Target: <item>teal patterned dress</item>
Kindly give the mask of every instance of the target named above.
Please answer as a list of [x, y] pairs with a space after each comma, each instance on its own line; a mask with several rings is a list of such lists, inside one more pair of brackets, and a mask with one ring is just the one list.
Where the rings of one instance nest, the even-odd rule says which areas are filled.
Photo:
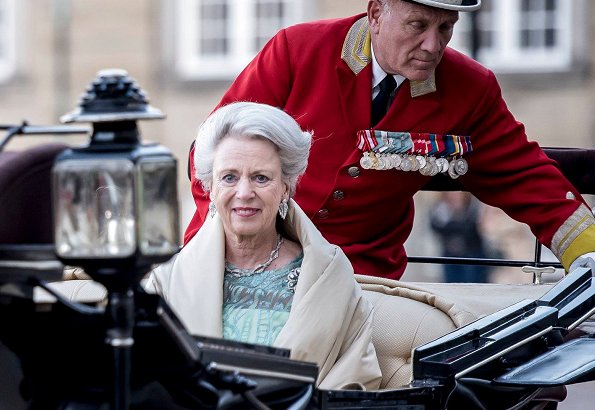
[[[293, 289], [291, 289], [291, 275], [298, 275], [303, 259], [303, 251], [298, 257], [284, 267], [274, 270], [266, 270], [260, 273], [249, 276], [233, 276], [226, 267], [224, 278], [223, 293], [223, 337], [227, 339], [255, 344], [272, 345], [288, 318], [293, 298]], [[236, 268], [232, 264], [230, 268]]]

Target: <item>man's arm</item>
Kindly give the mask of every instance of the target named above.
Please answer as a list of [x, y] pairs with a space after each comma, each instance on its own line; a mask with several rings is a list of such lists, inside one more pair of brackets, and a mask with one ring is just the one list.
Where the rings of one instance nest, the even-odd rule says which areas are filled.
[[469, 168], [474, 171], [461, 178], [461, 182], [483, 202], [501, 208], [514, 219], [528, 224], [535, 235], [542, 243], [549, 247], [567, 269], [578, 256], [595, 250], [595, 218], [578, 191], [565, 178], [555, 162], [547, 157], [535, 142], [528, 141], [523, 126], [513, 118], [502, 98], [499, 87], [492, 73], [488, 73], [490, 77], [482, 100], [473, 116], [476, 122], [471, 136], [475, 135], [473, 154], [469, 156]]

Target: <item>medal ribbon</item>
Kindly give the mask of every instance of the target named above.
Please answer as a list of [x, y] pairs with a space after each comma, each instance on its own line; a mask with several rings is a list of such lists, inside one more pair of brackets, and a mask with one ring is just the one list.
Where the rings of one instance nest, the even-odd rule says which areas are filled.
[[463, 136], [448, 134], [422, 133], [394, 132], [377, 130], [362, 130], [357, 132], [357, 148], [364, 152], [368, 152], [392, 154], [403, 154], [418, 155], [438, 157], [447, 157], [451, 156], [460, 157], [473, 151], [470, 136]]

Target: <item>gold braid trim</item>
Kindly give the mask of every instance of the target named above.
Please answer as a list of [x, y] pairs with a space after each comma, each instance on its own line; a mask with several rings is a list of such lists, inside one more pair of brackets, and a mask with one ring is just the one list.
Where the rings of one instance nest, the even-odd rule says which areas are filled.
[[595, 219], [592, 212], [584, 205], [580, 205], [574, 213], [561, 225], [552, 238], [551, 249], [566, 268], [579, 256], [583, 254], [594, 250], [595, 246]]
[[413, 98], [417, 97], [437, 91], [435, 79], [435, 72], [433, 72], [427, 80], [419, 81], [410, 81], [411, 93], [411, 97]]
[[341, 53], [341, 57], [356, 75], [371, 61], [371, 46], [369, 28], [366, 15], [355, 22], [349, 30], [345, 39]]

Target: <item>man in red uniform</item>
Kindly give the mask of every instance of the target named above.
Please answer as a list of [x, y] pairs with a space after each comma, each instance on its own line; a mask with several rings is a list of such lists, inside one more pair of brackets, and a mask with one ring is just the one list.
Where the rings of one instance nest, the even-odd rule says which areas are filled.
[[[537, 238], [551, 249], [567, 269], [579, 256], [595, 251], [595, 218], [577, 192], [535, 142], [528, 141], [524, 128], [507, 109], [494, 73], [448, 46], [459, 11], [471, 11], [480, 8], [481, 0], [369, 0], [366, 13], [351, 17], [300, 24], [280, 31], [242, 72], [224, 96], [220, 105], [241, 100], [257, 101], [281, 107], [295, 118], [304, 129], [315, 131], [308, 169], [298, 187], [295, 198], [329, 242], [340, 245], [350, 259], [357, 273], [399, 279], [406, 266], [404, 243], [411, 231], [414, 213], [412, 196], [438, 171], [459, 179], [465, 187], [485, 203], [501, 208], [513, 218], [528, 224]], [[185, 242], [193, 236], [207, 214], [208, 198], [192, 174], [192, 190], [198, 209], [186, 231]], [[372, 107], [389, 106], [384, 116]]]

